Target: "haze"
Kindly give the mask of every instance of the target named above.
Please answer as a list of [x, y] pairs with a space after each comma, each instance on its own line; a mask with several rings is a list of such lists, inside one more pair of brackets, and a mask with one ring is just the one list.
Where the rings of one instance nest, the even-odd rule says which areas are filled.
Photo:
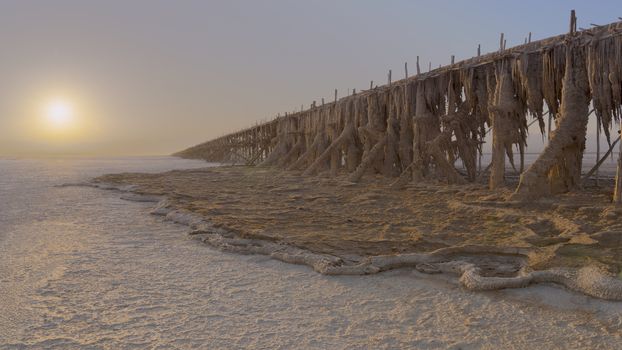
[[[459, 60], [473, 56], [479, 43], [483, 52], [496, 51], [500, 32], [505, 32], [508, 47], [521, 43], [531, 30], [534, 40], [567, 31], [569, 9], [577, 9], [580, 27], [613, 22], [622, 14], [616, 1], [587, 2], [573, 1], [342, 1], [108, 1], [1, 1], [0, 6], [0, 41], [3, 45], [0, 66], [0, 156], [89, 155], [151, 155], [168, 154], [217, 136], [310, 104], [313, 100], [332, 99], [335, 87], [342, 96], [353, 88], [360, 90], [368, 87], [370, 80], [384, 85], [388, 69], [392, 69], [395, 78], [403, 77], [403, 63], [408, 60], [414, 72], [415, 56], [420, 55], [424, 67], [448, 63], [452, 54]], [[54, 99], [63, 99], [72, 112], [72, 126], [60, 131], [44, 123], [42, 112]]]

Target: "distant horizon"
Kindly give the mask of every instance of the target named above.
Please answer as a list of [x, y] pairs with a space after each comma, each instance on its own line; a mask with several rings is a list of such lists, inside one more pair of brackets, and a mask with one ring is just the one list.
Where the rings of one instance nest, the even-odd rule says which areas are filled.
[[13, 155], [5, 154], [0, 154], [0, 159], [6, 160], [19, 159], [44, 159], [67, 158], [91, 159], [108, 158], [151, 158], [178, 157], [171, 154], [82, 154], [78, 153], [72, 154], [55, 153], [51, 154], [43, 154], [39, 153], [37, 154], [17, 154]]

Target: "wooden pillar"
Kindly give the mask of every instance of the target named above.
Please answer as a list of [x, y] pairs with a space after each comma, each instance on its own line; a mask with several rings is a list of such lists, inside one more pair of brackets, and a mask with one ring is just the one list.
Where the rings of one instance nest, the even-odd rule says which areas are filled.
[[[600, 138], [601, 120], [598, 114], [597, 115], [597, 119], [596, 136], [597, 146], [596, 155], [597, 153], [596, 159], [597, 163], [600, 159]], [[598, 167], [595, 174], [595, 179], [596, 185], [598, 188], [599, 184], [599, 172]]]
[[[614, 188], [613, 202], [618, 205], [622, 203], [622, 142], [620, 142], [619, 153], [618, 158], [616, 175], [615, 179]], [[620, 132], [622, 136], [622, 123]]]
[[496, 71], [496, 87], [491, 110], [492, 126], [492, 165], [489, 183], [490, 190], [498, 188], [504, 184], [505, 168], [506, 142], [507, 142], [508, 114], [511, 113], [511, 108], [506, 105], [508, 101], [512, 101], [514, 98], [513, 83], [508, 68], [502, 62]]

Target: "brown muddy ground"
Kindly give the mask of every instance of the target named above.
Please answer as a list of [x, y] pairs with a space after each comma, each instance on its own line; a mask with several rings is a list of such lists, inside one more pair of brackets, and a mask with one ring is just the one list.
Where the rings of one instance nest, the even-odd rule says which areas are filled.
[[344, 175], [335, 178], [302, 177], [297, 173], [262, 167], [228, 166], [224, 167], [174, 171], [158, 174], [114, 174], [96, 178], [96, 182], [138, 185], [136, 193], [166, 196], [174, 206], [200, 214], [217, 226], [233, 231], [243, 237], [282, 241], [312, 251], [343, 256], [364, 256], [434, 251], [438, 248], [476, 245], [529, 248], [528, 264], [533, 270], [561, 266], [576, 267], [595, 265], [614, 274], [622, 272], [622, 209], [610, 205], [611, 184], [531, 203], [508, 202], [511, 188], [493, 193], [483, 184], [452, 186], [441, 184], [410, 185], [400, 190], [392, 189], [386, 178], [368, 175], [358, 184], [349, 183]]

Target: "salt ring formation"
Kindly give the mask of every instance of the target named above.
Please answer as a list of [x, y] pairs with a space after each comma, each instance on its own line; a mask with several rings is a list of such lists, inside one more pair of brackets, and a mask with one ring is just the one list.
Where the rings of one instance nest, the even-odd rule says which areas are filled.
[[[228, 190], [226, 178], [231, 175], [257, 180], [255, 186], [266, 186], [266, 177], [274, 178], [271, 186], [277, 186], [280, 178], [309, 188], [332, 185], [345, 191], [342, 207], [357, 207], [357, 199], [373, 187], [386, 195], [399, 208], [401, 199], [433, 189], [445, 199], [437, 215], [465, 215], [465, 220], [480, 221], [488, 219], [478, 216], [483, 203], [469, 203], [466, 198], [474, 193], [485, 199], [487, 210], [494, 210], [500, 223], [512, 213], [523, 226], [546, 237], [536, 242], [523, 239], [486, 240], [484, 231], [479, 241], [465, 241], [398, 252], [381, 251], [377, 254], [312, 249], [294, 239], [282, 239], [230, 229], [235, 223], [225, 220], [226, 204], [205, 215], [182, 198], [183, 188], [171, 184], [171, 179], [187, 177], [182, 171], [151, 177], [148, 183], [131, 174], [105, 176], [94, 181], [97, 186], [115, 187], [136, 184], [132, 191], [141, 195], [166, 197], [153, 212], [192, 226], [192, 235], [221, 250], [266, 255], [289, 263], [306, 264], [322, 274], [369, 274], [400, 267], [413, 267], [422, 272], [458, 274], [461, 284], [472, 291], [522, 287], [535, 283], [550, 282], [599, 298], [622, 301], [621, 254], [622, 227], [617, 223], [622, 194], [622, 164], [619, 159], [615, 178], [605, 190], [586, 189], [582, 168], [589, 119], [595, 117], [611, 148], [618, 142], [612, 138], [613, 121], [619, 122], [622, 103], [622, 21], [579, 31], [573, 14], [569, 33], [505, 49], [503, 39], [498, 50], [422, 73], [418, 65], [416, 75], [346, 96], [329, 103], [313, 104], [309, 109], [294, 113], [194, 146], [176, 154], [180, 157], [246, 165], [207, 170], [203, 174], [217, 185], [205, 184], [205, 196], [210, 196], [223, 186]], [[525, 160], [529, 124], [537, 121], [543, 136], [549, 127], [548, 143], [528, 167]], [[488, 168], [481, 167], [484, 139], [492, 133], [492, 160]], [[587, 198], [594, 206], [573, 209], [571, 203], [577, 198]], [[391, 219], [390, 211], [378, 211], [379, 218], [399, 226], [401, 218]], [[508, 179], [506, 161], [521, 175], [517, 182]], [[559, 254], [572, 250], [560, 264]], [[607, 250], [608, 260], [597, 254]], [[525, 222], [529, 217], [547, 220]]]

